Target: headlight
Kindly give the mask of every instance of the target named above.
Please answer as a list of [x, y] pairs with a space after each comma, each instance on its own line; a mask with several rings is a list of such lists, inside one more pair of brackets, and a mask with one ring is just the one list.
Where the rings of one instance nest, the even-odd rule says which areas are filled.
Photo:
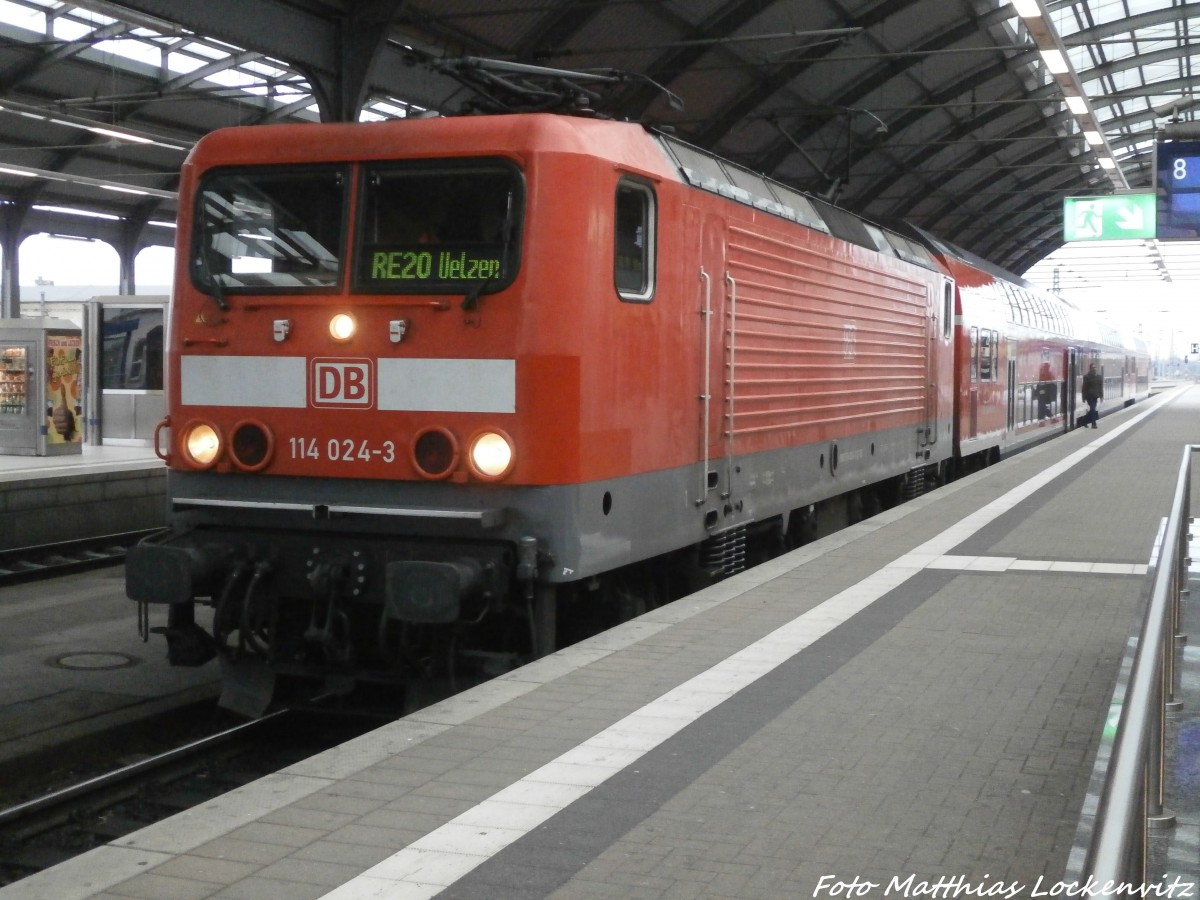
[[331, 336], [338, 341], [346, 341], [353, 337], [356, 331], [356, 324], [355, 319], [351, 315], [343, 313], [339, 313], [330, 320], [329, 329]]
[[230, 443], [230, 455], [234, 464], [239, 468], [248, 471], [258, 471], [266, 467], [273, 455], [274, 441], [272, 432], [264, 424], [248, 420], [240, 422], [233, 427]]
[[432, 426], [423, 429], [415, 435], [411, 447], [411, 459], [418, 473], [431, 480], [439, 480], [449, 477], [457, 466], [459, 459], [459, 445], [451, 432], [439, 426]]
[[485, 431], [477, 434], [472, 438], [469, 444], [468, 460], [473, 473], [484, 480], [498, 480], [511, 473], [515, 460], [515, 452], [512, 440], [500, 431]]
[[182, 435], [182, 445], [185, 457], [197, 468], [209, 468], [217, 461], [222, 449], [222, 439], [215, 427], [205, 422], [192, 422], [185, 426]]

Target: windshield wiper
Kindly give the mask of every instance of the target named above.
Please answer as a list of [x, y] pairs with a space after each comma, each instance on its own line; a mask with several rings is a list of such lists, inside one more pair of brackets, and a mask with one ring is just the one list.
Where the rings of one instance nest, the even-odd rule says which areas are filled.
[[461, 304], [461, 308], [464, 312], [471, 313], [477, 311], [481, 296], [491, 285], [495, 281], [504, 274], [504, 268], [508, 264], [510, 253], [510, 246], [515, 225], [513, 217], [514, 198], [511, 189], [506, 196], [506, 206], [501, 235], [500, 271], [495, 274], [489, 276], [468, 289]]
[[202, 233], [201, 244], [201, 260], [203, 264], [205, 273], [211, 286], [211, 295], [218, 308], [222, 311], [229, 311], [229, 306], [224, 296], [215, 263], [215, 249], [212, 245], [211, 234]]
[[495, 280], [494, 276], [491, 276], [479, 282], [467, 291], [461, 304], [461, 309], [466, 312], [473, 312], [477, 310], [479, 305], [481, 295], [490, 285]]

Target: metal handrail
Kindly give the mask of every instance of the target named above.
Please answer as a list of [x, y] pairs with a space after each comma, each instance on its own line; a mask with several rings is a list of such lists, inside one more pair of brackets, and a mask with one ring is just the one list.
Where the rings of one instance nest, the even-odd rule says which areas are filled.
[[1163, 809], [1163, 776], [1167, 702], [1173, 697], [1175, 645], [1179, 619], [1179, 598], [1186, 583], [1191, 458], [1200, 446], [1188, 445], [1184, 450], [1172, 506], [1162, 540], [1149, 604], [1146, 610], [1117, 727], [1111, 755], [1082, 872], [1094, 885], [1145, 884], [1149, 821], [1170, 822]]

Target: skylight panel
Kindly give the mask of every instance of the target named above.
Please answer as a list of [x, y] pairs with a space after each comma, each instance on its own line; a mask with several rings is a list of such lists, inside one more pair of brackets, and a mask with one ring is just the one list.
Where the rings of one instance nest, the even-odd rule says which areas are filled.
[[1104, 56], [1110, 60], [1115, 61], [1134, 56], [1138, 53], [1138, 49], [1132, 41], [1114, 41], [1103, 44], [1103, 50]]
[[1107, 87], [1099, 77], [1087, 77], [1095, 71], [1084, 70], [1077, 73], [1080, 79], [1081, 86], [1084, 92], [1088, 97], [1093, 98], [1093, 106], [1096, 106], [1096, 98], [1103, 98], [1108, 92]]
[[208, 60], [213, 61], [217, 61], [228, 59], [232, 54], [226, 49], [217, 47], [201, 41], [190, 41], [186, 46], [178, 49], [182, 51], [203, 57]]
[[[141, 24], [117, 38], [101, 41], [86, 50], [85, 54], [121, 58], [142, 66], [163, 67], [173, 76], [184, 76], [229, 60], [244, 50], [215, 38], [196, 36], [186, 32], [164, 34]], [[84, 40], [99, 28], [119, 20], [57, 0], [0, 0], [0, 24], [30, 32], [30, 42], [43, 40], [48, 33], [55, 39], [65, 41]], [[268, 96], [289, 105], [311, 96], [312, 90], [303, 77], [280, 60], [264, 57], [210, 74], [203, 81], [255, 97]], [[394, 117], [402, 112], [397, 108], [380, 110], [382, 117]], [[302, 118], [318, 112], [315, 101], [311, 110], [299, 113]]]
[[77, 21], [66, 17], [58, 17], [51, 20], [52, 35], [55, 39], [63, 41], [72, 41], [79, 40], [94, 32], [99, 25]]
[[381, 114], [394, 118], [399, 118], [406, 117], [408, 113], [407, 108], [401, 105], [392, 103], [385, 101], [379, 101], [371, 104], [371, 108]]
[[1087, 46], [1076, 46], [1067, 49], [1067, 57], [1076, 72], [1080, 72], [1092, 67], [1094, 63]]
[[263, 83], [262, 79], [253, 76], [238, 68], [229, 68], [211, 73], [205, 79], [224, 86], [246, 90], [257, 87], [261, 88]]
[[1167, 60], [1142, 66], [1145, 82], [1150, 83], [1166, 81], [1177, 78], [1179, 74], [1179, 62]]
[[1144, 81], [1137, 68], [1114, 71], [1108, 76], [1111, 84], [1115, 91], [1120, 92], [1127, 91], [1133, 89], [1140, 88], [1144, 85]]
[[279, 79], [285, 77], [290, 73], [285, 69], [271, 64], [270, 60], [265, 59], [251, 60], [241, 67], [247, 71], [268, 79]]
[[26, 6], [4, 0], [0, 0], [0, 22], [28, 30], [40, 35], [44, 34], [46, 18], [44, 12], [32, 9]]
[[[1096, 25], [1102, 25], [1127, 18], [1125, 0], [1088, 0], [1087, 6]], [[1077, 29], [1071, 28], [1069, 33], [1064, 24], [1062, 34], [1072, 33]]]
[[1126, 0], [1129, 16], [1133, 17], [1144, 13], [1160, 11], [1164, 5], [1163, 0]]
[[161, 64], [162, 50], [157, 46], [137, 40], [106, 40], [95, 44], [93, 50], [108, 53], [151, 66], [157, 67]]
[[182, 53], [177, 52], [173, 52], [168, 55], [168, 68], [171, 72], [181, 74], [188, 74], [208, 64]]

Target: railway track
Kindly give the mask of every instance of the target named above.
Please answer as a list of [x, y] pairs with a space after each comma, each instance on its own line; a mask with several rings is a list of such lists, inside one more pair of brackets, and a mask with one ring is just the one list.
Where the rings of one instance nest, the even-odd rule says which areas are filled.
[[335, 745], [378, 725], [378, 720], [306, 710], [282, 710], [257, 720], [249, 721], [1, 810], [0, 815], [0, 885], [8, 884], [166, 818]]
[[153, 531], [147, 530], [120, 533], [50, 544], [0, 550], [0, 585], [60, 576], [71, 572], [91, 569], [122, 563], [127, 549]]

